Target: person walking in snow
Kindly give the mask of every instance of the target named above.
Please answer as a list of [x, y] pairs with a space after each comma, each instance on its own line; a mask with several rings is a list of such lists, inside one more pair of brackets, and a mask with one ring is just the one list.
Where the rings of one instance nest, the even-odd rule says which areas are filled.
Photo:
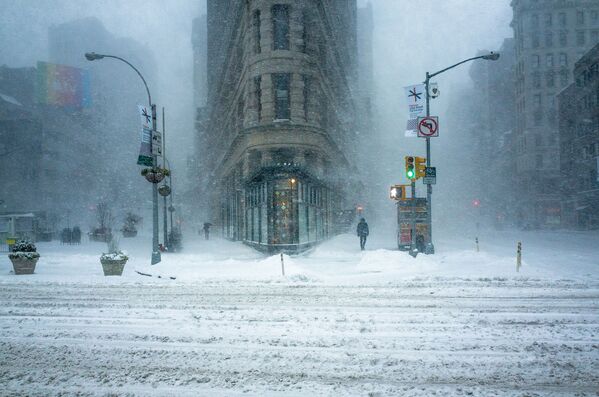
[[211, 228], [212, 224], [207, 222], [203, 225], [204, 236], [205, 234], [205, 240], [209, 240], [210, 226]]
[[368, 234], [369, 236], [369, 230], [368, 225], [363, 217], [362, 219], [361, 217], [360, 221], [357, 226], [357, 235], [360, 239], [360, 245], [362, 252], [365, 248], [366, 241]]

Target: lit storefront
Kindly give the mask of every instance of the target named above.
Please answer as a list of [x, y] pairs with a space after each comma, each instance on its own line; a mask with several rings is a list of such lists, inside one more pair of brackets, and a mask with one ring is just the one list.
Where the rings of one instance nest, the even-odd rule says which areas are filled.
[[[331, 220], [332, 214], [330, 192], [325, 186], [314, 179], [299, 172], [278, 172], [266, 171], [250, 180], [243, 191], [243, 200], [230, 200], [224, 208], [225, 237], [240, 240], [260, 250], [269, 252], [284, 251], [302, 251], [329, 237], [331, 233]], [[241, 228], [239, 235], [236, 231]]]

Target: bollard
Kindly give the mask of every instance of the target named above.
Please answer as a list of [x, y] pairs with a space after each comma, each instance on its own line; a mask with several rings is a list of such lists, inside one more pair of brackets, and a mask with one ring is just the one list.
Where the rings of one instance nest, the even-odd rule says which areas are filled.
[[477, 236], [475, 239], [476, 247], [476, 251], [479, 252], [479, 240]]
[[280, 254], [281, 264], [282, 272], [282, 276], [285, 276], [284, 262], [283, 253]]
[[521, 266], [521, 242], [518, 242], [517, 247], [517, 260], [516, 267], [518, 273]]

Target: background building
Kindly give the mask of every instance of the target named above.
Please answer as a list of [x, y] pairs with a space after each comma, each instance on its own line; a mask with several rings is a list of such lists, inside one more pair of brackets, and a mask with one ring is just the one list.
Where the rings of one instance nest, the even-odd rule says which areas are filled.
[[556, 94], [571, 83], [574, 64], [591, 46], [599, 41], [599, 2], [592, 0], [565, 1], [561, 0], [540, 1], [536, 0], [513, 0], [511, 4], [513, 9], [512, 25], [514, 32], [516, 55], [515, 71], [516, 75], [515, 82], [516, 123], [514, 138], [514, 149], [516, 164], [515, 190], [517, 194], [517, 218], [525, 224], [543, 227], [558, 227], [561, 223], [561, 197], [559, 187], [563, 181], [560, 171], [560, 152], [559, 145]]
[[[514, 40], [508, 37], [499, 49], [500, 57], [496, 62], [474, 62], [470, 67], [470, 75], [473, 85], [461, 102], [468, 107], [468, 121], [464, 124], [472, 150], [465, 151], [474, 155], [465, 154], [468, 160], [463, 164], [477, 164], [464, 172], [473, 180], [469, 202], [479, 202], [477, 210], [481, 218], [498, 226], [503, 225], [507, 220], [515, 218], [513, 211], [515, 202], [512, 142], [515, 118], [514, 85], [513, 67], [515, 63]], [[489, 51], [482, 51], [478, 55], [485, 55]], [[458, 153], [464, 153], [463, 149]]]
[[[114, 38], [96, 18], [85, 18], [54, 26], [49, 29], [49, 63], [41, 62], [31, 68], [0, 68], [0, 167], [5, 171], [2, 212], [27, 211], [45, 211], [56, 227], [79, 225], [85, 229], [95, 223], [95, 207], [100, 201], [109, 202], [119, 223], [121, 214], [131, 210], [139, 214], [151, 208], [149, 191], [151, 187], [139, 174], [139, 167], [136, 162], [140, 144], [137, 105], [147, 103], [145, 88], [128, 67], [107, 60], [93, 63], [86, 61], [83, 54], [90, 51], [120, 55], [134, 63], [152, 84], [153, 74], [152, 59], [148, 58], [143, 47], [128, 39]], [[66, 83], [59, 77], [47, 81], [49, 68], [60, 68], [60, 76], [71, 74], [78, 77], [71, 81], [78, 87], [85, 83], [88, 93], [77, 103], [48, 100], [52, 87], [41, 87], [44, 81], [54, 84]]]
[[210, 197], [209, 219], [222, 228], [224, 236], [265, 249], [303, 249], [348, 226], [354, 215], [356, 203], [362, 202], [362, 187], [358, 167], [361, 156], [358, 149], [360, 130], [359, 118], [363, 113], [358, 89], [357, 10], [355, 1], [321, 1], [256, 0], [247, 2], [227, 1], [207, 1], [207, 70], [208, 104], [198, 123], [199, 156], [202, 166], [200, 185], [202, 197]]
[[560, 193], [565, 197], [563, 205], [564, 224], [568, 226], [582, 229], [599, 228], [599, 178], [598, 174], [599, 162], [599, 44], [597, 44], [576, 63], [574, 69], [574, 82], [561, 92], [558, 97], [559, 107], [559, 116], [561, 175], [564, 182]]

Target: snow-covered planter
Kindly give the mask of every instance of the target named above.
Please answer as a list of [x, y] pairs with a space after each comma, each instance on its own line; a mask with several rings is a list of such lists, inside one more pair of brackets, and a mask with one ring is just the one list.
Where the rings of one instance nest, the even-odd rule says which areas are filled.
[[141, 221], [141, 217], [131, 212], [128, 212], [125, 218], [124, 224], [122, 229], [123, 237], [129, 238], [137, 236], [137, 230], [136, 225]]
[[129, 257], [119, 250], [118, 252], [109, 253], [105, 253], [101, 255], [100, 260], [102, 265], [103, 271], [105, 276], [121, 276], [125, 265]]
[[126, 254], [119, 250], [118, 243], [118, 239], [112, 238], [108, 243], [108, 249], [109, 253], [103, 253], [100, 258], [103, 270], [105, 276], [121, 276], [126, 262], [127, 262], [128, 258]]
[[38, 260], [40, 256], [36, 251], [36, 247], [31, 241], [22, 240], [13, 245], [11, 254], [9, 252], [9, 258], [12, 262], [14, 271], [16, 275], [29, 274], [33, 274]]

